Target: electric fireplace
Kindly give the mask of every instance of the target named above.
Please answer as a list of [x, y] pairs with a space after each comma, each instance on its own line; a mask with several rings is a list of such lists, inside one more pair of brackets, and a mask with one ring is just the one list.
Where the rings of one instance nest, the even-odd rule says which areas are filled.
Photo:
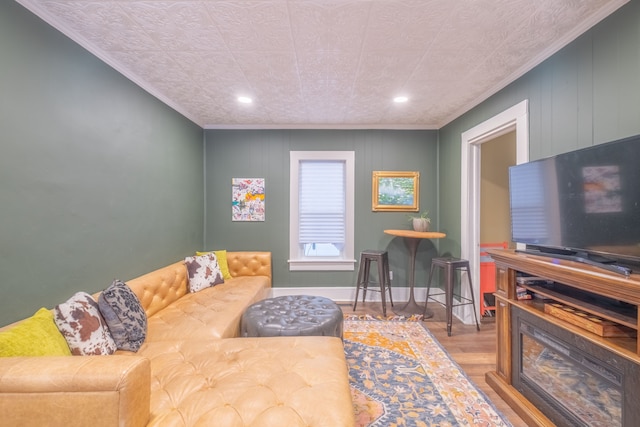
[[631, 427], [640, 425], [640, 367], [626, 358], [515, 306], [511, 306], [512, 331], [512, 385], [558, 426], [568, 426], [611, 427], [616, 426]]

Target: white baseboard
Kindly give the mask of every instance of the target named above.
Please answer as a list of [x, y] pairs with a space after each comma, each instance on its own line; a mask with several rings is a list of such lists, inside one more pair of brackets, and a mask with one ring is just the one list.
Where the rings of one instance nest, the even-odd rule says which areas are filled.
[[[286, 296], [291, 295], [309, 295], [320, 296], [331, 299], [337, 303], [354, 303], [356, 289], [354, 285], [353, 287], [275, 287], [270, 290], [270, 297]], [[406, 302], [409, 298], [409, 287], [392, 287], [392, 295], [394, 302]], [[426, 288], [425, 287], [415, 288], [414, 295], [415, 300], [420, 304], [424, 304], [426, 296]], [[366, 301], [377, 302], [381, 302], [380, 292], [367, 292]], [[455, 307], [453, 311], [454, 316], [466, 323], [460, 313], [460, 309], [465, 307]], [[436, 297], [436, 300], [444, 302], [444, 297]], [[441, 289], [432, 289], [433, 292], [437, 293], [441, 292]], [[362, 292], [357, 299], [362, 300]], [[471, 310], [470, 306], [465, 306]], [[468, 324], [473, 324], [473, 320]]]
[[[320, 296], [331, 299], [336, 302], [353, 302], [355, 297], [356, 287], [305, 287], [271, 288], [271, 297], [291, 295], [298, 295], [302, 294]], [[392, 287], [392, 296], [394, 301], [399, 301], [403, 302], [409, 299], [409, 287]], [[414, 295], [416, 301], [423, 303], [426, 296], [426, 288], [416, 288]], [[366, 301], [381, 301], [381, 297], [380, 292], [367, 292]], [[362, 290], [359, 295], [359, 301], [362, 297]]]

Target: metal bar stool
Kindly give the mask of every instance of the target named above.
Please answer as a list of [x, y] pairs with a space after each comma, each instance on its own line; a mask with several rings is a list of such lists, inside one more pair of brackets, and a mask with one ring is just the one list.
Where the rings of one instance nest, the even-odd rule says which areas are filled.
[[377, 264], [378, 272], [378, 281], [381, 289], [371, 289], [371, 291], [380, 292], [382, 302], [383, 316], [386, 316], [386, 301], [385, 296], [387, 289], [389, 294], [389, 299], [393, 308], [393, 302], [391, 294], [391, 283], [389, 269], [388, 255], [387, 251], [375, 250], [366, 250], [361, 252], [360, 262], [355, 299], [353, 310], [356, 310], [358, 299], [358, 294], [361, 287], [363, 291], [363, 303], [364, 303], [369, 282], [370, 263], [374, 260]]
[[[448, 336], [451, 336], [452, 320], [452, 307], [472, 304], [476, 323], [477, 330], [480, 329], [476, 310], [470, 269], [468, 260], [450, 257], [444, 257], [440, 258], [433, 258], [431, 266], [429, 278], [427, 286], [427, 294], [425, 304], [425, 315], [429, 299], [444, 305], [446, 309], [447, 321], [447, 330]], [[455, 271], [459, 271], [466, 269], [471, 297], [470, 299], [457, 294], [455, 295], [461, 302], [457, 304], [453, 304]], [[443, 268], [445, 275], [445, 290], [441, 293], [430, 295], [431, 282], [435, 268]], [[441, 295], [445, 295], [445, 304], [432, 297]]]

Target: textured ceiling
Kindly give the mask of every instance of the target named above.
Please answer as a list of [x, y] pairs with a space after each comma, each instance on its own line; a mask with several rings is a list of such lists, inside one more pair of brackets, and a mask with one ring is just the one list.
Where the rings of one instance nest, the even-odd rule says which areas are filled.
[[[621, 6], [628, 0], [213, 0], [206, 1], [104, 0], [17, 0], [20, 3], [173, 108], [201, 126], [209, 128], [439, 128], [506, 86]], [[235, 100], [241, 95], [253, 98], [253, 104], [240, 104]], [[402, 94], [409, 98], [408, 102], [396, 105], [391, 99]]]

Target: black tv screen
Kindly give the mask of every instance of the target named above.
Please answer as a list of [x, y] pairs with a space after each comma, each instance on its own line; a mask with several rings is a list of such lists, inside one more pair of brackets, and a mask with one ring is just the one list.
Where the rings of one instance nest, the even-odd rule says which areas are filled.
[[574, 255], [606, 263], [617, 263], [640, 265], [640, 135], [616, 141], [602, 144], [511, 167], [509, 173], [511, 224], [512, 238], [514, 242], [527, 244], [527, 248], [558, 254]]

